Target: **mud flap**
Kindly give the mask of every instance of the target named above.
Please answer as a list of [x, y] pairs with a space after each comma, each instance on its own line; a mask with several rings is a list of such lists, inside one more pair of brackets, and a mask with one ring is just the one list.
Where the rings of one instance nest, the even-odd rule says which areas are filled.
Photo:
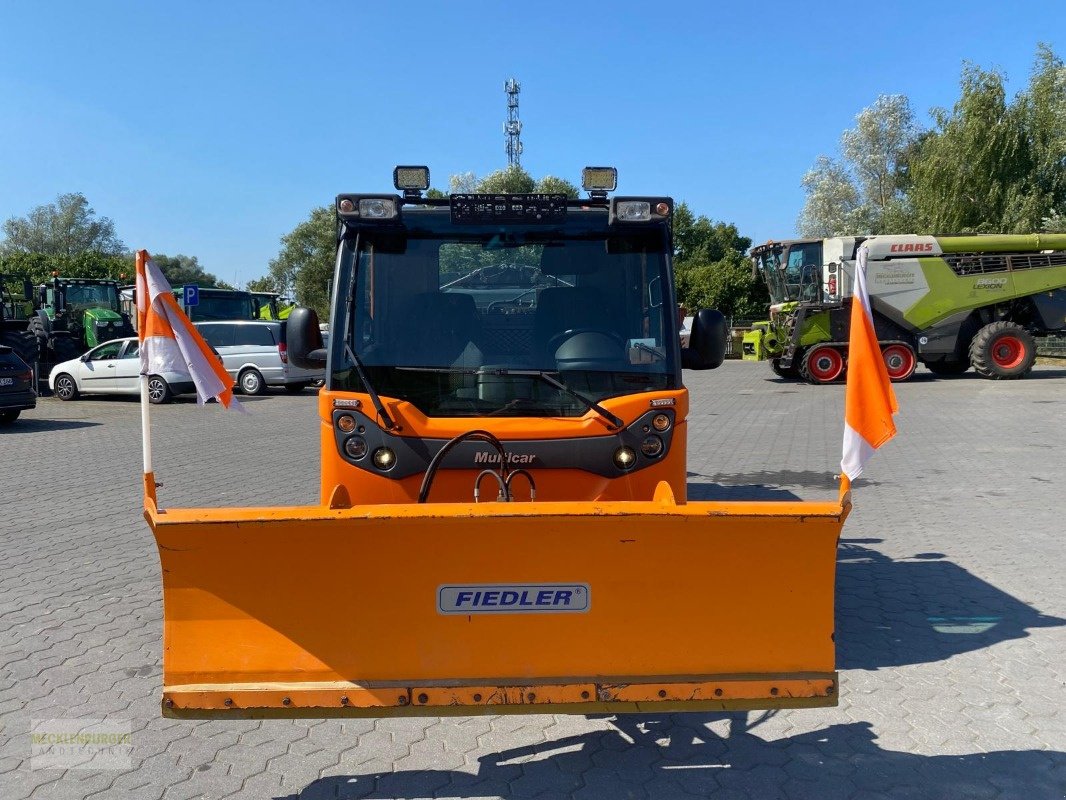
[[850, 504], [846, 495], [838, 502], [673, 503], [667, 492], [651, 502], [487, 504], [160, 510], [147, 498], [145, 515], [159, 545], [164, 593], [164, 714], [171, 716], [363, 716], [742, 709], [835, 705], [836, 697], [833, 631], [836, 543]]

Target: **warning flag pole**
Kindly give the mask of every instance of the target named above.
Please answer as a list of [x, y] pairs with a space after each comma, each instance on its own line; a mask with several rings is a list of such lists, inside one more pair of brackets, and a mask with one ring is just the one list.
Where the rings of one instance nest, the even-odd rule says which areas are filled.
[[146, 274], [147, 251], [141, 250], [136, 253], [136, 278], [135, 282], [137, 325], [137, 331], [141, 358], [140, 385], [141, 421], [144, 493], [145, 505], [156, 505], [156, 484], [153, 470], [150, 425], [150, 405], [147, 368], [147, 360], [144, 356], [144, 345], [147, 310], [149, 301]]

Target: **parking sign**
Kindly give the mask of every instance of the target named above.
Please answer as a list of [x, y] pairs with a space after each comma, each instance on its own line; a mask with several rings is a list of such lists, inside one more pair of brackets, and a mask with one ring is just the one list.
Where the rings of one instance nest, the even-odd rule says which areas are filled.
[[184, 301], [184, 305], [187, 307], [197, 306], [199, 302], [199, 290], [197, 285], [183, 285]]

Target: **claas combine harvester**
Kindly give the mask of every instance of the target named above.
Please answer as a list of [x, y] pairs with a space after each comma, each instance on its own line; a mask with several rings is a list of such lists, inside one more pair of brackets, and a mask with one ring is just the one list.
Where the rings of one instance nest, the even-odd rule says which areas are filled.
[[425, 198], [429, 170], [405, 166], [394, 173], [398, 193], [340, 195], [329, 346], [323, 350], [316, 313], [299, 307], [288, 320], [288, 354], [293, 363], [327, 370], [318, 401], [322, 492], [317, 505], [269, 508], [162, 508], [146, 482], [146, 515], [159, 545], [164, 593], [164, 712], [167, 716], [368, 716], [778, 708], [835, 705], [834, 602], [835, 546], [850, 504], [848, 493], [824, 502], [687, 502], [686, 455], [689, 403], [681, 368], [714, 369], [724, 357], [725, 322], [715, 310], [697, 312], [688, 349], [680, 346], [671, 259], [673, 201], [666, 197], [613, 197], [615, 170], [590, 167], [582, 177], [590, 196], [456, 194], [444, 199]]

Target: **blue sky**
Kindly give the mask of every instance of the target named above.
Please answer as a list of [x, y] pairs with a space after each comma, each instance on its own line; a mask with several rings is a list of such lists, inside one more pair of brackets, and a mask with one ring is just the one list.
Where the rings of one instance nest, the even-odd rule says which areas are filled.
[[231, 282], [263, 275], [284, 234], [340, 192], [389, 190], [396, 163], [427, 163], [436, 186], [446, 188], [448, 174], [470, 170], [482, 174], [507, 165], [501, 126], [506, 113], [503, 82], [513, 75], [522, 84], [523, 165], [536, 176], [551, 173], [578, 182], [582, 165], [616, 164], [620, 192], [670, 194], [710, 217], [733, 222], [756, 242], [791, 235], [803, 200], [800, 179], [819, 153], [835, 153], [840, 134], [881, 93], [906, 93], [925, 124], [929, 107], [953, 104], [964, 59], [1006, 71], [1012, 93], [1023, 87], [1039, 40], [1066, 56], [1066, 3], [989, 0], [884, 3], [752, 2], [420, 2], [53, 2], [0, 3], [0, 220], [25, 213], [65, 192], [82, 191], [99, 214], [112, 218], [128, 247], [198, 256], [204, 268]]

